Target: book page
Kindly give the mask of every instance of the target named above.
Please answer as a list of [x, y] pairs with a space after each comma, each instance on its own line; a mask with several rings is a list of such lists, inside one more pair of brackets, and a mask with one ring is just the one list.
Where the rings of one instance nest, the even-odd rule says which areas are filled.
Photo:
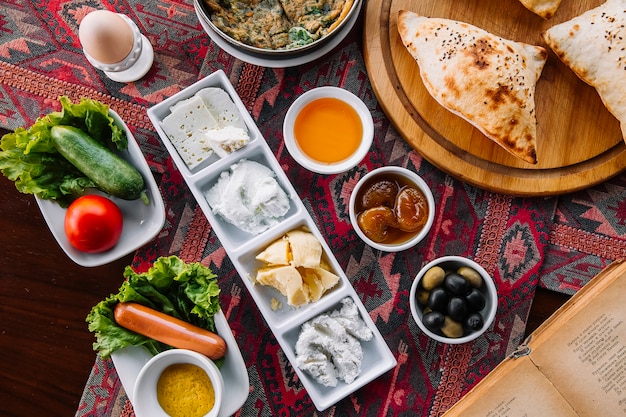
[[[530, 356], [534, 362], [568, 401], [580, 416], [622, 417], [626, 415], [626, 272], [620, 272], [619, 276], [607, 287], [597, 291], [590, 292], [580, 305], [563, 315], [558, 322], [554, 321], [551, 331], [545, 333], [538, 344], [529, 343], [532, 349]], [[605, 279], [599, 276], [593, 279]]]
[[469, 417], [578, 417], [568, 404], [539, 370], [535, 366], [528, 357], [521, 357], [516, 359], [507, 359], [494, 370], [459, 402], [444, 414], [444, 417], [460, 416]]

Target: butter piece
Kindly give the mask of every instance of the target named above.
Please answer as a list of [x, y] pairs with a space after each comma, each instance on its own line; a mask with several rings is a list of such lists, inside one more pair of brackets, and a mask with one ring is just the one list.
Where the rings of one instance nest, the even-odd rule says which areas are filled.
[[320, 265], [322, 254], [322, 246], [318, 239], [311, 233], [299, 229], [288, 232], [286, 236], [290, 244], [292, 256], [291, 265], [298, 267], [303, 267], [312, 268], [317, 267]]
[[258, 271], [256, 279], [258, 283], [276, 288], [282, 294], [286, 296], [289, 304], [295, 306], [299, 306], [309, 302], [308, 294], [308, 290], [304, 287], [302, 278], [297, 269], [291, 266], [282, 266], [271, 268], [265, 268]]
[[316, 267], [307, 270], [312, 271], [320, 282], [321, 286], [323, 287], [325, 291], [334, 287], [339, 281], [339, 277], [335, 274], [324, 268], [320, 267]]
[[270, 285], [286, 296], [289, 304], [293, 306], [298, 306], [319, 300], [325, 292], [334, 287], [339, 281], [339, 276], [329, 271], [330, 267], [322, 258], [323, 250], [320, 242], [317, 237], [307, 230], [297, 229], [289, 232], [273, 242], [264, 250], [256, 256], [257, 260], [264, 262], [264, 266], [257, 271], [256, 282], [262, 285]]
[[256, 256], [256, 259], [264, 262], [270, 265], [289, 265], [290, 261], [289, 257], [290, 253], [289, 241], [283, 238], [275, 241], [272, 243], [263, 251]]

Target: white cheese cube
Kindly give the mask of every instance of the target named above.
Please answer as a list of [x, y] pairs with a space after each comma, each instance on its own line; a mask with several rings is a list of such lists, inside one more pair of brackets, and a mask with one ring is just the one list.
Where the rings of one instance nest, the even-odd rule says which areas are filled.
[[239, 110], [230, 97], [227, 92], [220, 88], [214, 87], [210, 87], [201, 90], [196, 93], [196, 96], [200, 97], [209, 111], [213, 114], [220, 128], [227, 126], [232, 126], [247, 131], [247, 128], [242, 118]]
[[206, 132], [217, 127], [217, 122], [199, 97], [195, 96], [180, 102], [171, 107], [171, 113], [160, 123], [163, 129], [172, 143], [179, 153], [181, 157], [190, 169], [196, 166], [204, 160], [212, 155], [212, 149], [206, 137]]

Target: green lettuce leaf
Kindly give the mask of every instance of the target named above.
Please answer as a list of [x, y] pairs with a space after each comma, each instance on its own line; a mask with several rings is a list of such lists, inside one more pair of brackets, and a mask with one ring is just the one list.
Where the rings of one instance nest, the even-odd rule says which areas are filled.
[[86, 319], [90, 331], [95, 333], [96, 339], [94, 348], [102, 358], [108, 358], [112, 352], [127, 346], [141, 346], [153, 355], [171, 347], [123, 328], [114, 321], [113, 310], [118, 302], [136, 302], [216, 333], [214, 315], [220, 310], [219, 297], [220, 290], [217, 281], [217, 276], [208, 268], [199, 263], [186, 263], [176, 256], [160, 257], [145, 273], [137, 273], [128, 265], [124, 272], [125, 280], [116, 294], [112, 294], [92, 308]]
[[50, 137], [50, 129], [57, 125], [68, 125], [80, 128], [105, 146], [114, 149], [123, 150], [127, 148], [128, 142], [125, 131], [116, 125], [114, 119], [109, 116], [109, 107], [99, 101], [84, 98], [77, 104], [72, 104], [68, 97], [62, 96], [59, 100], [63, 109], [58, 112], [53, 112], [36, 120], [30, 128], [17, 128], [14, 132], [4, 135], [0, 140], [0, 171], [9, 179], [15, 182], [16, 188], [23, 193], [36, 195], [44, 199], [56, 200], [62, 207], [67, 207], [75, 199], [84, 193], [85, 188], [92, 188], [96, 185], [58, 153]]

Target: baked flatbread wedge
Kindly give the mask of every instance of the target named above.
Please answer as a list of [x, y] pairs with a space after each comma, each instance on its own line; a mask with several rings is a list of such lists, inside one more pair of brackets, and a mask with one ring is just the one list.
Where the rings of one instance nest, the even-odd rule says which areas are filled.
[[620, 122], [623, 137], [626, 141], [626, 0], [608, 0], [607, 2], [572, 19], [552, 27], [542, 34], [547, 44], [556, 54], [581, 80], [595, 88], [606, 107]]
[[519, 0], [527, 9], [536, 14], [547, 20], [553, 17], [557, 10], [562, 0]]
[[537, 164], [537, 131], [534, 96], [536, 83], [540, 76], [547, 58], [547, 51], [543, 48], [501, 38], [482, 29], [463, 22], [440, 18], [429, 18], [401, 9], [398, 16], [398, 28], [403, 44], [418, 64], [421, 77], [428, 92], [440, 105], [469, 122], [487, 137], [515, 156], [531, 164]]

